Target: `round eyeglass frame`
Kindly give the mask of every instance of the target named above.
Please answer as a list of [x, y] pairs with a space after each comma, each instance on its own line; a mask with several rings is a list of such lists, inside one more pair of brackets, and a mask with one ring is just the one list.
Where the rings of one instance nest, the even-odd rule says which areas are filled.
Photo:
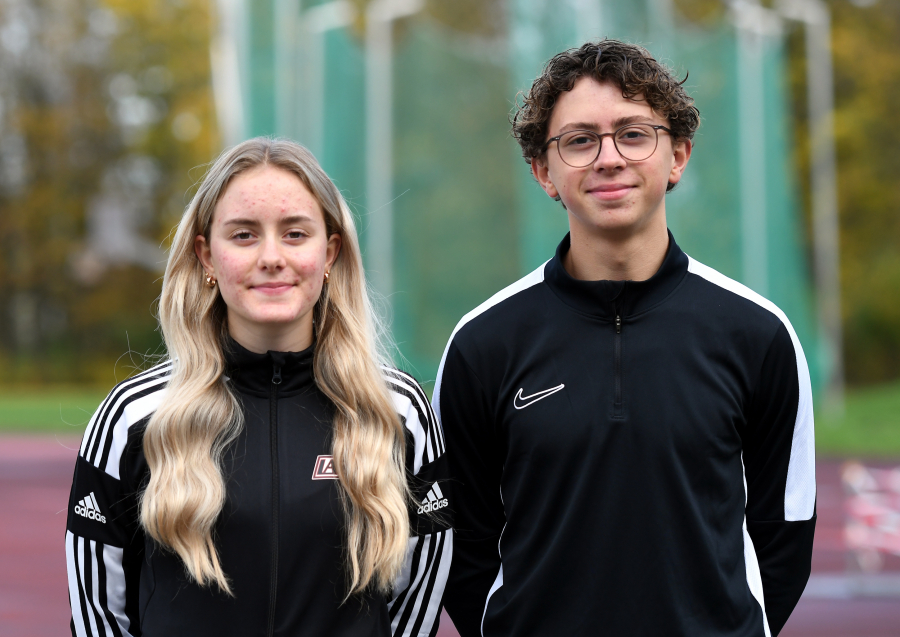
[[[550, 138], [544, 145], [544, 152], [548, 149], [550, 144], [555, 141], [557, 142], [557, 150], [561, 160], [567, 165], [574, 168], [583, 168], [589, 166], [595, 162], [602, 149], [603, 138], [608, 136], [612, 137], [614, 147], [621, 157], [627, 161], [634, 161], [632, 162], [644, 161], [652, 156], [658, 147], [659, 136], [657, 132], [661, 129], [674, 136], [673, 130], [665, 126], [642, 123], [630, 123], [622, 126], [610, 133], [598, 133], [594, 131], [586, 129], [578, 129], [565, 132], [557, 136]], [[559, 146], [559, 140], [563, 137], [573, 133], [586, 133], [598, 138], [598, 146], [596, 155], [588, 163], [578, 166], [571, 164], [565, 160]], [[621, 130], [640, 126], [647, 127], [653, 130], [656, 136], [653, 150], [647, 155], [640, 159], [629, 158], [620, 150], [616, 141], [616, 137]]]

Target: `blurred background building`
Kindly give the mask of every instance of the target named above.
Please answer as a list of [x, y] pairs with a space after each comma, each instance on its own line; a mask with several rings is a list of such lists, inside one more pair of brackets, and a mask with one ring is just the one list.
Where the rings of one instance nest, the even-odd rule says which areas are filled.
[[344, 193], [359, 220], [368, 271], [391, 316], [395, 338], [410, 370], [426, 382], [434, 377], [443, 346], [460, 316], [550, 257], [566, 229], [565, 211], [538, 188], [508, 131], [513, 103], [553, 53], [605, 35], [642, 44], [686, 79], [703, 119], [689, 170], [667, 202], [669, 225], [686, 252], [775, 301], [789, 315], [807, 352], [817, 396], [839, 399], [844, 380], [857, 385], [900, 377], [900, 239], [897, 128], [889, 124], [900, 89], [900, 4], [895, 0], [782, 0], [778, 1], [666, 0], [456, 0], [0, 0], [0, 381], [9, 384], [108, 383], [141, 363], [141, 355], [162, 352], [154, 315], [169, 234], [208, 163], [222, 148], [252, 135], [287, 135], [309, 146]]

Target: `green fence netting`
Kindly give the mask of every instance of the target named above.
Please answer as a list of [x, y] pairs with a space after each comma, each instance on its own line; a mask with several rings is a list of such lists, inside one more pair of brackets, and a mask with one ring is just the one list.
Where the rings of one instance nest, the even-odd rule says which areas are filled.
[[[550, 55], [589, 39], [615, 37], [643, 45], [682, 75], [690, 70], [687, 86], [701, 111], [702, 124], [685, 180], [666, 200], [670, 228], [687, 253], [770, 298], [789, 315], [808, 356], [815, 389], [825, 377], [818, 356], [811, 290], [792, 153], [784, 35], [774, 14], [757, 5], [749, 16], [727, 8], [698, 25], [667, 0], [625, 3], [606, 0], [502, 0], [452, 3], [379, 0], [381, 5], [408, 13], [391, 23], [389, 115], [392, 128], [390, 196], [393, 276], [387, 291], [394, 335], [411, 371], [426, 382], [435, 376], [444, 345], [458, 319], [494, 293], [551, 257], [567, 226], [564, 210], [536, 185], [509, 132], [508, 117], [518, 91], [526, 89]], [[389, 201], [368, 201], [373, 191], [367, 179], [367, 109], [373, 109], [372, 87], [366, 85], [373, 48], [366, 31], [373, 2], [301, 2], [297, 0], [236, 0], [245, 19], [234, 38], [240, 59], [243, 137], [272, 133], [297, 139], [313, 150], [357, 213], [367, 261], [374, 247], [366, 241]]]

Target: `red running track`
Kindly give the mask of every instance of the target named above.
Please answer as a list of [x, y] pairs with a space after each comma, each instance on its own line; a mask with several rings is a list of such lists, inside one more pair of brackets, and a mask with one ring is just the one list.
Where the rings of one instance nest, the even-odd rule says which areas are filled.
[[[0, 437], [0, 562], [0, 634], [4, 637], [57, 637], [68, 633], [69, 612], [63, 547], [69, 487], [79, 440], [69, 437]], [[877, 597], [803, 597], [782, 633], [781, 637], [897, 637], [900, 633], [900, 595]], [[848, 557], [843, 545], [843, 495], [839, 477], [840, 461], [826, 460], [818, 462], [818, 522], [813, 561], [814, 574], [841, 574], [847, 571]], [[900, 574], [900, 557], [887, 557], [884, 564], [886, 571]], [[457, 637], [452, 624], [445, 616], [438, 637]]]

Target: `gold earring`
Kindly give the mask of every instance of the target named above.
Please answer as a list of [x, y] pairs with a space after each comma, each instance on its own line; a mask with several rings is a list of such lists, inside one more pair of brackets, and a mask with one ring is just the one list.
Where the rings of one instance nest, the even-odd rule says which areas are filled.
[[205, 274], [205, 278], [206, 286], [210, 288], [214, 288], [217, 282], [216, 278], [207, 272]]
[[324, 276], [324, 283], [328, 283], [329, 279], [329, 272], [327, 271], [325, 271]]

